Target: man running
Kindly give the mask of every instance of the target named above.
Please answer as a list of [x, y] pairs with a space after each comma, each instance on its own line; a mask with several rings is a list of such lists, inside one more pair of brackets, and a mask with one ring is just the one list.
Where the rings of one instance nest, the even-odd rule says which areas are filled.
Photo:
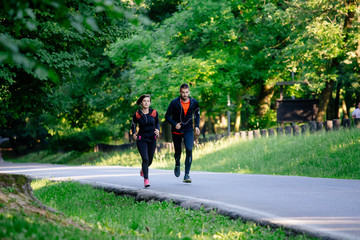
[[198, 102], [193, 98], [189, 98], [190, 90], [188, 84], [182, 84], [180, 87], [180, 96], [172, 100], [167, 110], [165, 117], [167, 121], [171, 124], [172, 128], [172, 137], [174, 145], [175, 151], [174, 157], [175, 159], [175, 166], [174, 173], [176, 177], [180, 177], [180, 169], [181, 147], [182, 139], [184, 139], [185, 147], [186, 151], [185, 168], [185, 173], [183, 182], [187, 183], [191, 183], [191, 179], [189, 175], [192, 161], [192, 150], [194, 141], [193, 124], [193, 116], [195, 121], [195, 130], [197, 135], [201, 134], [200, 133], [199, 125], [200, 117], [200, 111]]

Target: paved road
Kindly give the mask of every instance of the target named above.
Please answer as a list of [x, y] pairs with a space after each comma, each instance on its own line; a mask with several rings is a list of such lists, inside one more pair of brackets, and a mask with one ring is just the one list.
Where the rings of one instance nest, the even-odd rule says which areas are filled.
[[139, 168], [134, 168], [114, 166], [106, 166], [102, 167], [92, 166], [87, 167], [41, 164], [15, 164], [7, 162], [0, 162], [0, 172], [5, 173], [23, 174], [36, 178], [48, 178], [54, 180], [67, 180], [71, 179], [86, 183], [90, 183], [97, 187], [107, 188], [116, 192], [129, 194], [141, 199], [173, 200], [185, 207], [197, 208], [201, 206], [216, 208], [223, 214], [273, 225], [279, 225], [325, 238], [334, 239], [360, 239], [360, 180], [346, 180], [302, 177], [236, 174], [201, 172], [191, 172], [193, 183], [189, 184], [182, 183], [182, 178], [176, 178], [172, 171], [151, 169], [150, 174], [151, 189], [143, 189], [143, 182], [139, 174]]

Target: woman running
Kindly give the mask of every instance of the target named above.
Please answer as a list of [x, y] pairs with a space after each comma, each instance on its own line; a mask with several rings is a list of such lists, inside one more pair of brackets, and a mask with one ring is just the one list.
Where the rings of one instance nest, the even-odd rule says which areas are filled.
[[[154, 109], [150, 109], [151, 98], [149, 94], [144, 94], [138, 99], [136, 103], [141, 106], [141, 110], [139, 110], [133, 115], [131, 127], [133, 139], [136, 140], [137, 147], [142, 159], [142, 168], [140, 174], [144, 179], [144, 187], [146, 188], [150, 187], [149, 178], [149, 167], [152, 163], [154, 154], [156, 147], [156, 140], [159, 135], [159, 131], [160, 127], [159, 123], [158, 112]], [[137, 125], [139, 125], [139, 130], [140, 131], [136, 132]]]

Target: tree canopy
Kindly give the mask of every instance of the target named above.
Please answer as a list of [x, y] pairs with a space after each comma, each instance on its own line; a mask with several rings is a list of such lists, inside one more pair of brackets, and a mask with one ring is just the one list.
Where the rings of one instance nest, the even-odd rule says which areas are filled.
[[225, 116], [226, 111], [231, 111], [232, 130], [262, 128], [277, 125], [275, 100], [279, 97], [279, 90], [275, 83], [291, 80], [291, 71], [296, 82], [301, 83], [285, 89], [285, 96], [294, 96], [298, 98], [309, 98], [313, 95], [320, 99], [318, 121], [349, 116], [350, 107], [360, 100], [359, 76], [360, 54], [360, 10], [358, 1], [302, 0], [280, 1], [208, 0], [167, 1], [161, 0], [132, 1], [128, 0], [68, 0], [64, 1], [42, 0], [26, 1], [2, 1], [4, 7], [0, 11], [0, 68], [1, 83], [0, 94], [1, 106], [0, 113], [1, 135], [12, 137], [16, 135], [31, 136], [35, 142], [48, 140], [53, 145], [68, 151], [78, 145], [78, 150], [89, 150], [96, 142], [121, 140], [129, 128], [131, 113], [136, 110], [135, 101], [142, 93], [152, 94], [152, 104], [159, 112], [162, 119], [171, 99], [178, 95], [179, 87], [182, 83], [190, 83], [192, 96], [199, 100], [202, 111], [202, 125], [206, 124], [210, 132], [221, 131], [221, 121]]

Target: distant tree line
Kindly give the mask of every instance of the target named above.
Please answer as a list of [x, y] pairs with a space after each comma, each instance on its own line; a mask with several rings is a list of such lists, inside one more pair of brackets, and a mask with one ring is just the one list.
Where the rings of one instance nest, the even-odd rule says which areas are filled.
[[[272, 127], [276, 125], [276, 111], [275, 100], [280, 96], [276, 82], [292, 80], [291, 71], [295, 81], [301, 83], [284, 89], [284, 97], [307, 98], [319, 98], [319, 110], [316, 121], [350, 116], [350, 110], [360, 98], [359, 68], [360, 64], [360, 11], [359, 2], [355, 0], [332, 1], [328, 0], [254, 1], [236, 0], [210, 1], [194, 0], [140, 0], [136, 1], [110, 0], [31, 0], [27, 1], [2, 1], [0, 12], [0, 102], [0, 135], [9, 137], [13, 147], [20, 151], [45, 143], [47, 148], [67, 150], [87, 151], [100, 142], [122, 142], [130, 124], [131, 115], [136, 108], [135, 101], [141, 94], [147, 93], [152, 95], [152, 104], [160, 113], [162, 121], [169, 101], [178, 95], [178, 87], [185, 82], [191, 84], [191, 94], [200, 101], [202, 120], [201, 125], [210, 133], [221, 132], [221, 121], [226, 118], [226, 112], [231, 111], [232, 131]], [[167, 125], [163, 123], [163, 132], [166, 133]]]

